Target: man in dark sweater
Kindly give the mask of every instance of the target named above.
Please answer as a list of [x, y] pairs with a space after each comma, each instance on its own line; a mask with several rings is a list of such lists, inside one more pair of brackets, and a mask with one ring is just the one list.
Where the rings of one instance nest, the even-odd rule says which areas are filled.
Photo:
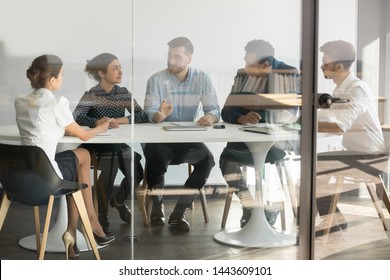
[[[300, 93], [300, 79], [297, 69], [282, 62], [274, 59], [274, 48], [269, 42], [262, 40], [254, 40], [249, 42], [245, 48], [246, 53], [244, 58], [245, 62], [245, 68], [239, 69], [236, 76], [230, 93], [222, 110], [221, 114], [223, 121], [235, 124], [249, 124], [283, 122], [279, 116], [289, 116], [290, 120], [296, 120], [298, 113], [297, 109], [282, 110], [280, 109], [272, 109], [256, 108], [232, 104], [231, 98], [237, 95], [241, 95], [244, 99], [246, 94], [252, 95], [256, 93]], [[244, 142], [228, 142], [220, 157], [220, 167], [225, 179], [230, 187], [234, 187], [239, 190], [237, 194], [243, 207], [243, 214], [240, 223], [242, 228], [246, 225], [250, 217], [253, 204], [253, 198], [247, 187], [246, 179], [241, 170], [241, 166], [254, 166], [252, 154]], [[266, 163], [275, 163], [283, 158], [286, 154], [284, 150], [273, 145], [266, 156]], [[278, 211], [274, 212], [265, 211], [266, 217], [271, 226], [276, 222]]]

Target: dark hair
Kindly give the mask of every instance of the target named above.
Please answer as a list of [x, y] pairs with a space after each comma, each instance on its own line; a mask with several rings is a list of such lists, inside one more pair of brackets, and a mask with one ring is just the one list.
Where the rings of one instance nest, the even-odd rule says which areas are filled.
[[264, 40], [253, 40], [248, 42], [245, 48], [245, 51], [251, 53], [255, 54], [257, 58], [257, 62], [260, 64], [268, 60], [271, 64], [274, 57], [274, 47], [268, 42]]
[[351, 65], [355, 61], [356, 57], [356, 51], [354, 47], [351, 43], [345, 41], [339, 40], [335, 40], [337, 41], [331, 41], [326, 43], [322, 46], [320, 47], [320, 51], [328, 55], [330, 59], [334, 62], [342, 64], [346, 69], [350, 69]]
[[113, 61], [118, 59], [115, 55], [108, 53], [103, 53], [98, 55], [91, 60], [87, 61], [86, 68], [85, 66], [85, 71], [86, 73], [97, 81], [101, 80], [100, 74], [99, 76], [99, 71], [101, 71], [104, 73], [106, 73], [108, 65]]
[[44, 88], [47, 82], [47, 81], [53, 77], [57, 78], [60, 72], [63, 65], [62, 60], [58, 56], [49, 54], [45, 54], [38, 57], [34, 59], [30, 67], [26, 70], [26, 74], [27, 78], [31, 81], [31, 86], [35, 89]]
[[192, 55], [194, 51], [194, 48], [191, 42], [188, 38], [184, 37], [177, 37], [168, 42], [168, 44], [167, 45], [172, 48], [183, 47], [185, 48], [186, 52]]

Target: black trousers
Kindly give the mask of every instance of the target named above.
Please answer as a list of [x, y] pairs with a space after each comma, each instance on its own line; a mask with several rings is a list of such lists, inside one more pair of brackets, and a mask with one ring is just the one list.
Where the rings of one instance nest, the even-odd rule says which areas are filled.
[[[242, 174], [241, 167], [244, 166], [254, 167], [254, 162], [250, 150], [242, 143], [229, 143], [224, 149], [220, 156], [220, 160], [219, 162], [221, 171], [224, 177], [228, 175], [231, 179], [227, 182], [230, 187], [236, 188], [240, 191], [244, 191], [248, 190], [246, 179]], [[286, 154], [284, 151], [274, 146], [272, 146], [266, 156], [265, 163], [269, 163], [273, 164], [283, 158]]]
[[[99, 213], [107, 213], [107, 207], [109, 199], [113, 196], [113, 191], [115, 178], [119, 169], [123, 173], [124, 177], [116, 194], [115, 195], [115, 200], [117, 204], [122, 204], [130, 197], [132, 183], [137, 187], [143, 178], [143, 168], [140, 162], [141, 158], [141, 155], [135, 152], [126, 144], [82, 144], [81, 147], [86, 148], [92, 154], [94, 153], [97, 157], [99, 168], [101, 172], [98, 180], [98, 184], [104, 187], [105, 193], [104, 195], [98, 195]], [[132, 181], [131, 170], [131, 162], [134, 158], [134, 178]]]
[[[169, 165], [178, 165], [182, 163], [187, 163], [193, 165], [193, 171], [185, 182], [184, 187], [200, 189], [205, 185], [211, 171], [215, 164], [214, 159], [212, 154], [204, 143], [148, 143], [144, 145], [144, 153], [146, 161], [146, 178], [150, 189], [164, 188], [165, 182], [165, 174]], [[196, 196], [183, 195], [179, 199], [177, 205], [180, 209], [178, 212], [183, 212], [192, 203]]]

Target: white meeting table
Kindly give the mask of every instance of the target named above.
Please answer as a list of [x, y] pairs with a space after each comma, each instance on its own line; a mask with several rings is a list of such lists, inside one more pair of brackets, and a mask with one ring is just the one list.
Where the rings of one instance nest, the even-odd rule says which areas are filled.
[[[288, 246], [296, 243], [295, 233], [288, 234], [275, 231], [268, 223], [265, 217], [262, 199], [262, 177], [265, 158], [268, 151], [273, 144], [278, 141], [293, 140], [297, 140], [299, 137], [298, 133], [287, 133], [271, 135], [247, 132], [240, 130], [241, 125], [225, 124], [226, 129], [215, 129], [211, 127], [204, 131], [166, 131], [161, 127], [170, 123], [148, 124], [122, 125], [117, 129], [110, 129], [107, 135], [101, 135], [87, 141], [87, 143], [168, 143], [177, 142], [175, 143], [203, 142], [245, 142], [251, 151], [253, 155], [256, 171], [256, 186], [255, 201], [257, 206], [253, 210], [251, 218], [245, 227], [241, 229], [230, 231], [224, 230], [215, 234], [214, 239], [219, 242], [230, 245], [249, 247], [269, 247]], [[50, 232], [47, 248], [47, 252], [64, 252], [64, 247], [62, 243], [61, 237], [66, 228], [67, 219], [66, 214], [65, 198], [60, 204], [60, 209], [56, 224]], [[0, 142], [10, 142], [20, 141], [18, 129], [16, 125], [9, 125], [7, 126], [0, 126]], [[76, 137], [68, 136], [64, 136], [59, 143], [66, 144], [80, 144], [85, 142]], [[35, 247], [35, 236], [30, 236], [20, 240], [20, 245], [25, 248], [34, 250], [34, 248], [28, 248], [30, 243]], [[79, 244], [79, 240], [84, 240], [84, 238], [77, 238], [80, 250], [87, 250], [86, 244]], [[23, 241], [28, 238], [32, 238], [33, 242], [29, 241]], [[49, 245], [52, 241], [53, 246]]]

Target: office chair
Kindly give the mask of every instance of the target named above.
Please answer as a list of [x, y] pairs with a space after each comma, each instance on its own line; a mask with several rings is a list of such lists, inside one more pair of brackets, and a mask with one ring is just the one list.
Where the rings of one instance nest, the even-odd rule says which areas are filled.
[[[385, 231], [389, 231], [382, 209], [381, 203], [385, 203], [384, 204], [390, 214], [390, 201], [382, 176], [388, 165], [389, 158], [387, 154], [381, 155], [370, 154], [356, 155], [324, 155], [318, 156], [317, 173], [317, 197], [327, 196], [331, 196], [331, 202], [328, 215], [326, 219], [326, 226], [324, 230], [324, 244], [330, 233], [331, 228], [334, 222], [337, 206], [341, 193], [357, 189], [361, 183], [366, 186], [379, 218]], [[335, 178], [334, 187], [330, 187], [328, 179], [332, 176]]]
[[[27, 146], [0, 144], [0, 182], [4, 190], [0, 211], [0, 231], [2, 227], [10, 205], [12, 200], [34, 207], [35, 219], [36, 245], [39, 260], [43, 260], [45, 252], [53, 205], [55, 198], [65, 195], [71, 195], [75, 202], [86, 234], [96, 259], [100, 259], [93, 233], [81, 192], [88, 185], [75, 182], [71, 182], [63, 180], [58, 176], [46, 154], [42, 149], [36, 146]], [[43, 229], [42, 240], [40, 234], [39, 206], [47, 206], [47, 210], [45, 222]]]

